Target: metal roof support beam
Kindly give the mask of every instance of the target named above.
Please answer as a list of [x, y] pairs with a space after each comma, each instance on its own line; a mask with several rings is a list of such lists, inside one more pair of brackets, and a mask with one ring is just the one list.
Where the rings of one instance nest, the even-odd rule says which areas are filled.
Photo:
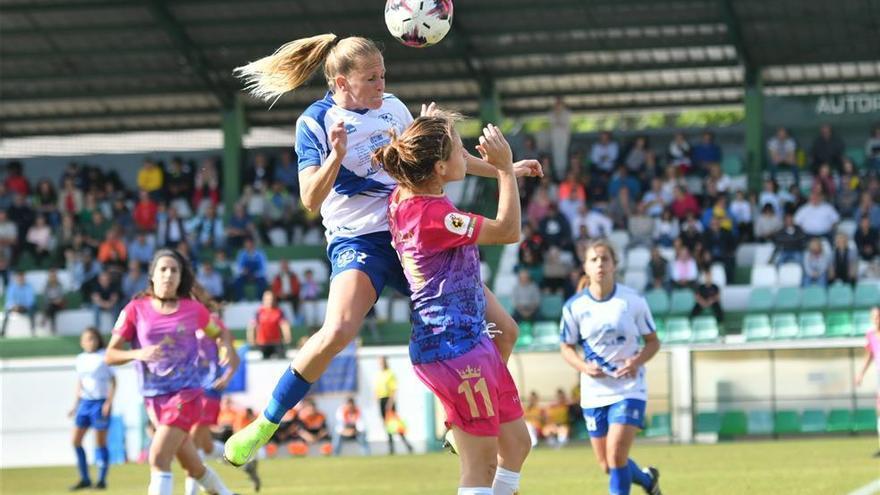
[[243, 164], [243, 137], [246, 131], [246, 126], [244, 114], [244, 106], [240, 96], [236, 95], [232, 97], [231, 103], [222, 110], [223, 124], [223, 165], [222, 169], [223, 185], [223, 199], [225, 210], [225, 218], [229, 219], [232, 215], [235, 204], [240, 196], [241, 172]]
[[210, 64], [205, 56], [190, 38], [181, 24], [176, 19], [163, 0], [152, 0], [149, 4], [149, 10], [164, 31], [168, 34], [177, 50], [183, 56], [197, 76], [218, 99], [223, 107], [230, 107], [233, 103], [233, 92], [225, 87], [212, 76]]

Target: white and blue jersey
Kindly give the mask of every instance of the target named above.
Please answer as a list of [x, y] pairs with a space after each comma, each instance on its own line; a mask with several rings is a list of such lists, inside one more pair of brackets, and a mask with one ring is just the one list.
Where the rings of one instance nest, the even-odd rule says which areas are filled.
[[75, 366], [80, 386], [79, 400], [74, 422], [78, 428], [92, 427], [99, 430], [106, 430], [109, 425], [109, 418], [102, 415], [102, 407], [109, 394], [110, 385], [115, 375], [114, 371], [104, 361], [104, 350], [90, 353], [86, 352], [81, 353], [76, 357]]
[[348, 110], [337, 106], [329, 91], [325, 97], [309, 106], [298, 119], [296, 125], [295, 150], [298, 157], [298, 167], [300, 171], [310, 167], [322, 165], [332, 148], [329, 142], [329, 129], [340, 120], [344, 122], [347, 133], [347, 152], [331, 191], [320, 207], [328, 243], [339, 237], [351, 238], [378, 232], [388, 232], [387, 213], [387, 198], [397, 184], [381, 166], [372, 163], [371, 156], [373, 151], [390, 143], [390, 131], [394, 130], [399, 135], [412, 123], [413, 117], [403, 103], [391, 94], [384, 94], [382, 106], [378, 109]]
[[576, 294], [566, 302], [563, 308], [560, 329], [561, 343], [579, 345], [583, 348], [585, 361], [598, 364], [607, 375], [597, 379], [581, 373], [581, 407], [586, 408], [598, 408], [629, 399], [645, 401], [647, 397], [644, 366], [640, 368], [636, 376], [631, 378], [615, 378], [613, 375], [626, 359], [633, 357], [640, 351], [640, 337], [655, 332], [655, 325], [650, 310], [644, 298], [631, 288], [616, 283], [613, 293], [603, 301], [594, 299], [587, 288]]

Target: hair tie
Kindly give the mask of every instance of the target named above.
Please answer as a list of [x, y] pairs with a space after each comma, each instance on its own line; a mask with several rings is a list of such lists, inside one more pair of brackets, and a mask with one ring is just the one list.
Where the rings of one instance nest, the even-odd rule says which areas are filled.
[[330, 42], [330, 49], [334, 48], [342, 39], [342, 37], [338, 36], [336, 36], [334, 40]]

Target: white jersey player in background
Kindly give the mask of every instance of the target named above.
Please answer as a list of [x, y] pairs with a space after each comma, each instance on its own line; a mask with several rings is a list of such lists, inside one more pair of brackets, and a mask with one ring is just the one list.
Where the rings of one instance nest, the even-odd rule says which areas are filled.
[[[584, 288], [567, 301], [563, 309], [561, 323], [561, 354], [569, 364], [581, 373], [581, 405], [594, 452], [601, 468], [609, 475], [609, 492], [613, 495], [629, 495], [632, 483], [638, 484], [650, 495], [660, 495], [659, 471], [652, 467], [641, 469], [628, 455], [638, 430], [643, 428], [647, 397], [644, 364], [656, 354], [660, 346], [647, 301], [633, 289], [616, 283], [617, 257], [610, 243], [604, 240], [597, 240], [587, 245], [584, 264], [585, 278]], [[577, 345], [584, 351], [578, 354]]]

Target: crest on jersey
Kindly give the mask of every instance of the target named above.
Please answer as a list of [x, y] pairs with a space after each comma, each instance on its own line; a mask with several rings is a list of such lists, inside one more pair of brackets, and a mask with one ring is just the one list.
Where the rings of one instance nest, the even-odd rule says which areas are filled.
[[356, 127], [353, 125], [349, 123], [344, 123], [344, 128], [347, 134], [351, 134], [355, 132], [356, 132]]
[[446, 215], [444, 222], [446, 229], [452, 233], [459, 235], [470, 235], [468, 232], [468, 224], [470, 223], [468, 218], [460, 214], [452, 212]]
[[384, 113], [380, 115], [379, 114], [379, 118], [391, 124], [396, 127], [397, 127], [397, 121], [392, 113]]

